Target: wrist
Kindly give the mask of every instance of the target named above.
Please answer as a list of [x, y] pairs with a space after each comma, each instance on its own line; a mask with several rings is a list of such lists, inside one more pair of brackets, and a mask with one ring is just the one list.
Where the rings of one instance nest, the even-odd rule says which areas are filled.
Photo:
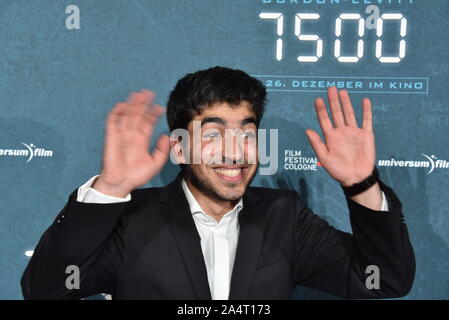
[[121, 184], [115, 184], [109, 183], [103, 179], [101, 175], [100, 176], [96, 178], [92, 184], [91, 188], [92, 188], [101, 193], [110, 196], [121, 198], [125, 198], [133, 189], [126, 186], [127, 185]]
[[359, 183], [368, 177], [367, 176], [367, 175], [363, 176], [354, 176], [350, 178], [343, 181], [339, 181], [340, 185], [345, 188], [348, 188]]
[[354, 180], [357, 182], [350, 181], [344, 182], [346, 183], [341, 183], [341, 186], [346, 196], [351, 197], [359, 194], [369, 189], [379, 181], [379, 174], [376, 167], [375, 166], [372, 172], [369, 176], [368, 176], [358, 180]]
[[368, 208], [376, 211], [380, 211], [382, 207], [382, 194], [380, 186], [378, 182], [377, 182], [364, 191], [356, 195], [350, 197], [351, 200], [359, 204]]

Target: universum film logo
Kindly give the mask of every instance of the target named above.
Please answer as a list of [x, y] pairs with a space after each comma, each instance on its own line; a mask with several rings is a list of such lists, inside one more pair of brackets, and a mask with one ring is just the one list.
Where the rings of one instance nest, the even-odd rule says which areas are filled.
[[428, 175], [432, 173], [436, 169], [449, 169], [449, 161], [445, 160], [439, 159], [434, 155], [428, 156], [430, 155], [422, 154], [420, 155], [428, 160], [397, 160], [393, 158], [386, 160], [378, 160], [378, 167], [400, 167], [423, 168], [428, 168]]
[[33, 143], [29, 144], [28, 144], [21, 142], [21, 144], [26, 147], [23, 149], [6, 149], [0, 148], [0, 156], [24, 157], [26, 157], [27, 158], [26, 163], [30, 162], [33, 158], [38, 157], [52, 157], [53, 155], [53, 150], [47, 150], [43, 148], [39, 147], [36, 147]]

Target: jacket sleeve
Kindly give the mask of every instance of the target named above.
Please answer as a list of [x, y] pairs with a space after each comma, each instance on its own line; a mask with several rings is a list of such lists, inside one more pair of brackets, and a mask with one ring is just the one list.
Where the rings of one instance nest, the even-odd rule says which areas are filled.
[[[116, 276], [121, 264], [124, 250], [124, 243], [123, 236], [125, 224], [121, 217], [129, 202], [109, 204], [81, 203], [76, 200], [77, 189], [70, 196], [67, 203], [51, 225], [42, 236], [25, 270], [21, 280], [22, 293], [25, 299], [78, 299], [100, 293], [113, 293]], [[75, 274], [71, 266], [75, 266], [79, 271], [79, 290], [66, 285], [66, 281], [71, 281], [70, 276]]]
[[[402, 212], [401, 203], [391, 188], [380, 182], [381, 189], [385, 193], [388, 203], [389, 211], [375, 211], [361, 205], [347, 198], [352, 230], [352, 235], [335, 229], [302, 204], [300, 197], [295, 191], [296, 217], [294, 229], [296, 254], [295, 269], [296, 284], [327, 292], [340, 297], [352, 299], [356, 298], [390, 298], [404, 296], [410, 291], [413, 283], [415, 271], [415, 258]], [[376, 283], [373, 279], [375, 272], [372, 266], [379, 271], [379, 285], [369, 286]]]

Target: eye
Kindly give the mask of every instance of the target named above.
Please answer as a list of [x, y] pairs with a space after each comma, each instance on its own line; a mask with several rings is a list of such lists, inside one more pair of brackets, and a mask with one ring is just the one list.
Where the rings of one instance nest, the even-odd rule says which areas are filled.
[[243, 132], [241, 135], [241, 137], [249, 139], [253, 139], [257, 137], [256, 136], [255, 132], [251, 131], [246, 131], [248, 132]]
[[214, 139], [221, 138], [221, 134], [218, 132], [213, 132], [203, 135], [203, 138], [208, 139]]

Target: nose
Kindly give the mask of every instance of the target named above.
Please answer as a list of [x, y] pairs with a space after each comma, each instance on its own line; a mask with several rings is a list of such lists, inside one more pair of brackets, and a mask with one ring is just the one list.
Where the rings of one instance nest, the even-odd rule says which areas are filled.
[[227, 130], [225, 134], [225, 138], [223, 142], [223, 146], [222, 150], [224, 150], [223, 159], [224, 164], [243, 164], [244, 158], [244, 143], [243, 139], [239, 138], [239, 134], [234, 131], [236, 130]]

